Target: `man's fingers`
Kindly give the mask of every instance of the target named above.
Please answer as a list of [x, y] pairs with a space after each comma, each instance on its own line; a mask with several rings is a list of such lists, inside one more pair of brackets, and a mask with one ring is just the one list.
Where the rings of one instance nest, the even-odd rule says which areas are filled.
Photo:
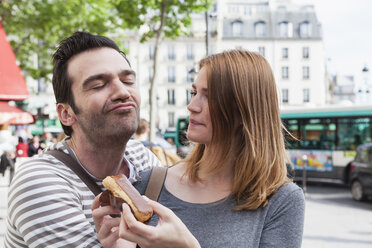
[[116, 239], [118, 236], [118, 228], [117, 228], [120, 224], [120, 218], [117, 218], [105, 217], [101, 223], [101, 227], [98, 233], [98, 238], [104, 238], [112, 234], [112, 233], [116, 233]]
[[107, 215], [114, 214], [120, 214], [120, 210], [110, 205], [106, 206], [94, 209], [94, 211], [92, 211], [92, 214], [95, 219], [100, 219], [105, 216]]
[[100, 207], [100, 203], [99, 199], [102, 193], [101, 193], [95, 197], [92, 203], [91, 208], [92, 210], [96, 209]]

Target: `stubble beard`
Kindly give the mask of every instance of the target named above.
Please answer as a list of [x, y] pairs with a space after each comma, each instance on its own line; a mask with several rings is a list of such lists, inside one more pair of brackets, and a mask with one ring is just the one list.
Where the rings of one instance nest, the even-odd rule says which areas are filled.
[[[81, 128], [89, 142], [101, 146], [109, 147], [114, 145], [117, 146], [125, 145], [137, 129], [139, 121], [139, 111], [128, 111], [130, 112], [120, 113], [120, 118], [114, 118], [110, 113], [106, 114], [98, 113], [89, 114], [89, 115], [81, 113], [78, 116], [79, 121]], [[112, 120], [107, 120], [108, 117]]]

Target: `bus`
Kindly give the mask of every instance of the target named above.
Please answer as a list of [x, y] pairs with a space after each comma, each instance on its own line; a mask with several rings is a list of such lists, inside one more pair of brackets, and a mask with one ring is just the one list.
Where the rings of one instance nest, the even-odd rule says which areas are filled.
[[284, 125], [288, 132], [285, 135], [285, 139], [287, 151], [290, 160], [294, 166], [296, 178], [301, 175], [297, 170], [302, 170], [305, 165], [307, 173], [307, 179], [314, 179], [337, 180], [349, 183], [350, 165], [356, 154], [356, 150], [359, 145], [372, 142], [372, 106], [326, 106], [328, 107], [308, 108], [300, 108], [286, 109], [281, 111], [281, 118]]
[[[285, 128], [289, 132], [285, 132], [285, 143], [288, 156], [294, 168], [294, 179], [298, 180], [302, 178], [302, 171], [306, 168], [306, 176], [308, 180], [326, 181], [338, 181], [344, 183], [349, 183], [350, 165], [355, 158], [357, 146], [368, 143], [372, 143], [372, 105], [366, 106], [331, 106], [312, 108], [307, 107], [289, 108], [281, 110], [281, 118]], [[186, 137], [186, 133], [188, 125], [188, 118], [178, 118], [177, 125], [174, 135], [176, 144], [179, 149], [188, 145]]]

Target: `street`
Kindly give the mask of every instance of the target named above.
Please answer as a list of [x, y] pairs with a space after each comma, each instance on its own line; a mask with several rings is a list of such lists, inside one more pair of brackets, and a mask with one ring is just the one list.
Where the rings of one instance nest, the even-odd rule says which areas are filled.
[[[307, 184], [306, 205], [305, 227], [302, 248], [363, 248], [372, 247], [372, 200], [365, 202], [356, 202], [352, 199], [351, 194], [348, 188], [340, 185], [324, 184]], [[6, 224], [6, 216], [8, 171], [4, 177], [0, 176], [0, 247], [3, 247], [3, 243]]]
[[348, 188], [344, 186], [325, 184], [321, 185], [311, 184], [307, 186], [306, 203], [305, 226], [302, 248], [357, 248], [372, 247], [372, 201], [362, 202], [355, 202], [352, 198], [351, 194]]

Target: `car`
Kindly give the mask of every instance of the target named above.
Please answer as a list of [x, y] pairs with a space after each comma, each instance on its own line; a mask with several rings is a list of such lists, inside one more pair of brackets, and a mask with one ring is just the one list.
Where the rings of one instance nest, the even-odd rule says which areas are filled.
[[350, 169], [350, 187], [352, 196], [354, 200], [359, 201], [366, 200], [370, 196], [372, 196], [372, 143], [369, 143], [358, 146], [356, 155], [355, 160], [351, 162]]

